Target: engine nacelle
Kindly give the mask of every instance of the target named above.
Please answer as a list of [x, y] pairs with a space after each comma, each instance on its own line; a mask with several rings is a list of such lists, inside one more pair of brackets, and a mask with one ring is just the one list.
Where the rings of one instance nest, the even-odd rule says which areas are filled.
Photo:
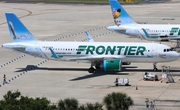
[[122, 62], [122, 65], [130, 65], [132, 63], [130, 62]]
[[103, 67], [104, 71], [109, 72], [115, 72], [122, 71], [122, 61], [120, 60], [104, 60], [102, 66], [103, 64]]

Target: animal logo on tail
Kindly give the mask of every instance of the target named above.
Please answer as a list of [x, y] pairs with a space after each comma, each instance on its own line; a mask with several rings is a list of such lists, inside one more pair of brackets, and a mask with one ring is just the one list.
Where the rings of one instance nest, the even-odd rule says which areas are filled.
[[121, 9], [120, 8], [118, 9], [117, 10], [111, 7], [112, 9], [112, 14], [115, 20], [116, 19], [119, 17], [120, 17], [121, 13]]
[[114, 23], [119, 26], [120, 24], [116, 23], [118, 22], [122, 22], [120, 21], [115, 20], [121, 16], [121, 9], [120, 8], [116, 10], [115, 8], [111, 7], [112, 11], [112, 15], [114, 19]]

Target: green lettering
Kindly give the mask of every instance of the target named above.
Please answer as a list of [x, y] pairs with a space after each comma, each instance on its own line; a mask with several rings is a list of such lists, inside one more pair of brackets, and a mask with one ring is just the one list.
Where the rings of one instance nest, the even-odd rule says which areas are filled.
[[135, 53], [137, 46], [130, 46], [128, 53], [128, 55], [135, 55]]
[[121, 50], [126, 47], [124, 46], [117, 46], [118, 50], [118, 55], [122, 54], [121, 53]]
[[105, 51], [105, 47], [103, 46], [99, 46], [96, 48], [96, 52], [98, 55], [102, 55]]
[[128, 51], [129, 46], [126, 46], [125, 49], [124, 55], [126, 55]]
[[94, 54], [93, 51], [95, 50], [95, 46], [88, 46], [86, 53], [86, 54], [90, 54], [88, 53], [93, 54]]
[[108, 46], [106, 50], [106, 53], [105, 54], [107, 55], [109, 51], [111, 55], [115, 55], [114, 54], [116, 47], [117, 46], [113, 46], [113, 50], [111, 47], [112, 46]]
[[146, 48], [143, 46], [139, 46], [137, 50], [136, 55], [140, 55], [138, 54], [144, 55], [144, 51], [146, 51]]
[[180, 30], [179, 28], [178, 35], [180, 35]]
[[[180, 29], [178, 28], [171, 28], [170, 35], [174, 35], [174, 33], [175, 33]], [[179, 34], [179, 33], [178, 32], [178, 34]]]
[[81, 54], [81, 52], [85, 50], [87, 46], [85, 45], [80, 45], [77, 50], [77, 53], [75, 54]]

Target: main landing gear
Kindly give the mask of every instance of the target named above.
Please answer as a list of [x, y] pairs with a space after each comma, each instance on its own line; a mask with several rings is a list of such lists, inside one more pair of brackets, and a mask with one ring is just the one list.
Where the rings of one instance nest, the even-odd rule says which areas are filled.
[[[91, 62], [91, 66], [88, 70], [89, 73], [94, 73], [96, 69], [101, 69], [101, 62], [99, 61], [95, 61], [97, 62]], [[95, 67], [95, 68], [94, 69], [94, 67]]]
[[157, 63], [153, 63], [153, 70], [156, 71], [158, 70], [156, 64]]
[[88, 69], [89, 74], [90, 73], [94, 73], [95, 72], [95, 68], [91, 67]]

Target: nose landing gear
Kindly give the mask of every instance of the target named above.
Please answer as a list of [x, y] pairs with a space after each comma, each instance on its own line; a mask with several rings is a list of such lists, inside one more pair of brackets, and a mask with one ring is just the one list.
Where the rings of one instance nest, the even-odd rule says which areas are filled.
[[154, 71], [158, 71], [158, 69], [155, 62], [154, 64], [153, 62], [153, 69]]

